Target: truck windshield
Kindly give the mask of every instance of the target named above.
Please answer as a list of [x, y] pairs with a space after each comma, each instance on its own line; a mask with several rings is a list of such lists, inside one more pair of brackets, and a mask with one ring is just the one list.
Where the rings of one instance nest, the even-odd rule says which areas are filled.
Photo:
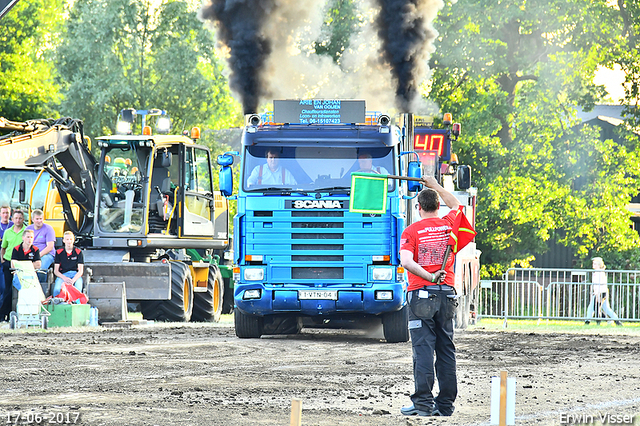
[[124, 142], [105, 149], [104, 166], [99, 190], [100, 200], [98, 215], [98, 224], [102, 231], [118, 233], [138, 233], [142, 230], [144, 214], [144, 203], [143, 178], [145, 174], [147, 161], [151, 148], [139, 148], [134, 143]]
[[[383, 174], [395, 174], [393, 147], [336, 147], [265, 145], [246, 146], [243, 177], [243, 187], [245, 191], [296, 191], [309, 192], [326, 190], [330, 191], [349, 190], [351, 185], [351, 172], [363, 172]], [[394, 181], [389, 179], [389, 190], [393, 189]]]

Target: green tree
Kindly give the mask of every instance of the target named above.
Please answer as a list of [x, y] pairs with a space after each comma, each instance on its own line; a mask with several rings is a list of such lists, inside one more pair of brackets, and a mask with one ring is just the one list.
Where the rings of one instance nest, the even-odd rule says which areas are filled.
[[51, 61], [54, 47], [58, 41], [58, 37], [62, 22], [62, 1], [58, 0], [51, 1], [36, 0], [18, 2], [2, 19], [0, 27], [0, 115], [14, 121], [21, 121], [53, 115], [60, 98], [59, 87], [54, 81], [55, 69]]
[[[479, 1], [461, 0], [446, 5], [436, 23], [440, 36], [430, 65], [434, 71], [430, 99], [437, 101], [443, 111], [451, 111], [463, 125], [464, 135], [456, 148], [463, 162], [473, 166], [478, 195], [477, 239], [486, 275], [497, 275], [510, 265], [528, 265], [534, 253], [544, 251], [548, 240], [555, 230], [564, 229], [567, 237], [561, 241], [572, 246], [580, 257], [608, 248], [622, 249], [638, 242], [638, 235], [629, 231], [629, 215], [623, 207], [638, 190], [636, 146], [621, 146], [610, 141], [602, 142], [594, 129], [584, 128], [576, 131], [575, 105], [589, 110], [603, 95], [604, 89], [593, 84], [593, 75], [598, 64], [606, 60], [606, 50], [615, 46], [617, 36], [616, 11], [603, 0], [499, 1], [485, 0]], [[566, 161], [583, 162], [588, 157], [594, 169], [572, 169]], [[589, 183], [578, 191], [573, 188], [578, 177]]]
[[620, 34], [616, 41], [616, 48], [610, 51], [609, 61], [607, 65], [612, 66], [616, 65], [620, 66], [625, 75], [625, 98], [624, 102], [628, 107], [626, 111], [628, 115], [628, 122], [636, 131], [640, 131], [640, 112], [637, 107], [640, 103], [640, 48], [638, 44], [640, 41], [640, 4], [634, 0], [618, 0], [614, 9], [616, 13], [616, 21], [614, 21], [620, 29]]
[[88, 133], [92, 135], [108, 134], [113, 131], [120, 111], [125, 108], [147, 109], [159, 108], [167, 111], [173, 121], [174, 131], [180, 131], [194, 126], [222, 128], [237, 122], [239, 109], [230, 96], [221, 61], [215, 55], [213, 35], [197, 17], [196, 6], [183, 1], [164, 0], [157, 8], [155, 2], [127, 0], [78, 0], [71, 5], [62, 46], [58, 49], [58, 64], [64, 88], [65, 99], [62, 104], [65, 111], [84, 120]]
[[353, 0], [333, 0], [327, 4], [326, 14], [321, 33], [321, 38], [314, 43], [315, 54], [330, 56], [338, 64], [340, 59], [345, 49], [349, 48], [349, 42], [352, 35], [357, 32], [359, 27], [363, 24], [363, 17], [358, 13], [357, 3]]

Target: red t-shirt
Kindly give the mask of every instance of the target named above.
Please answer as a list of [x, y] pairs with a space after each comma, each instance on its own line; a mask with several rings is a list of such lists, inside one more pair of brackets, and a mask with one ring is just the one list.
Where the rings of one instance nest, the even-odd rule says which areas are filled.
[[[440, 270], [443, 262], [447, 244], [450, 234], [451, 228], [455, 218], [456, 210], [452, 210], [442, 218], [425, 218], [407, 227], [402, 234], [400, 250], [407, 250], [412, 252], [414, 256], [414, 260], [427, 271], [432, 273]], [[408, 290], [410, 291], [422, 288], [423, 286], [436, 285], [437, 283], [430, 282], [407, 271], [409, 280]], [[453, 287], [455, 282], [453, 268], [455, 261], [455, 255], [450, 254], [444, 270], [447, 272], [445, 280], [442, 284], [445, 284]]]

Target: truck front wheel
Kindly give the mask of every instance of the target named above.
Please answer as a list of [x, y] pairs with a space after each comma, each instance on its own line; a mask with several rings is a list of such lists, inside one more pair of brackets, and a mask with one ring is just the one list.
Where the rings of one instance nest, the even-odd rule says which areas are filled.
[[235, 308], [234, 313], [235, 332], [237, 337], [242, 338], [258, 338], [262, 335], [264, 330], [263, 319], [262, 317], [253, 315], [246, 314]]
[[401, 310], [384, 314], [382, 318], [383, 330], [384, 336], [388, 343], [406, 342], [409, 340], [408, 319], [408, 306], [405, 305]]

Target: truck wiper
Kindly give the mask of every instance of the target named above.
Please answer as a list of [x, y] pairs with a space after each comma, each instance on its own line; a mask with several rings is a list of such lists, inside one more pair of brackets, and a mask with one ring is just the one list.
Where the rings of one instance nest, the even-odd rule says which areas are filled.
[[350, 187], [348, 186], [336, 186], [332, 187], [318, 188], [314, 189], [314, 192], [327, 191], [343, 191], [348, 192], [350, 191]]
[[262, 188], [248, 189], [247, 192], [255, 192], [274, 191], [289, 191], [293, 189], [289, 187], [260, 187]]

